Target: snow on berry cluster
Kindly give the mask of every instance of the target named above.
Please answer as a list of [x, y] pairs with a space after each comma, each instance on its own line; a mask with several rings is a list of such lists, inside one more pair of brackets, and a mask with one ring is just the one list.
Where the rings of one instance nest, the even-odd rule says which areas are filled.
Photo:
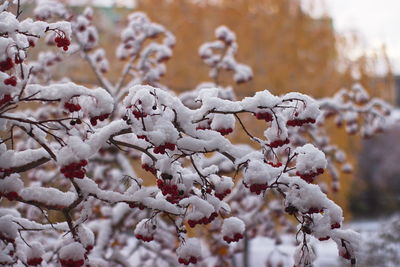
[[185, 265], [194, 264], [196, 264], [201, 257], [201, 250], [200, 241], [196, 238], [189, 238], [178, 248], [176, 252], [179, 258], [178, 257], [178, 262]]
[[231, 217], [229, 218], [224, 220], [221, 231], [221, 233], [223, 236], [224, 241], [228, 242], [226, 243], [237, 242], [244, 237], [243, 236], [245, 230], [245, 226], [243, 222], [239, 219], [235, 217]]
[[23, 189], [23, 183], [20, 178], [18, 174], [12, 174], [8, 176], [7, 176], [3, 179], [0, 180], [0, 196], [4, 196], [6, 198], [11, 201], [17, 199], [19, 196], [20, 191]]
[[79, 267], [84, 265], [85, 261], [85, 252], [86, 252], [81, 243], [75, 242], [73, 242], [61, 248], [59, 253], [60, 257], [60, 263], [62, 267]]
[[311, 144], [308, 144], [303, 146], [296, 149], [294, 153], [297, 153], [296, 164], [296, 175], [300, 176], [304, 180], [309, 183], [313, 182], [314, 178], [319, 175], [323, 173], [327, 165], [327, 162], [324, 153]]
[[154, 235], [157, 228], [155, 224], [151, 223], [152, 222], [147, 219], [144, 219], [141, 221], [136, 225], [134, 233], [136, 238], [145, 242], [149, 242], [153, 240], [154, 240]]

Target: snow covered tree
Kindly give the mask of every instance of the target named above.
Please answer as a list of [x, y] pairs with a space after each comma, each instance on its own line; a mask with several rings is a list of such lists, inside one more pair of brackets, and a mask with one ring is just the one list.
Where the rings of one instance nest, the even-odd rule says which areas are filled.
[[[356, 260], [359, 235], [352, 230], [342, 229], [343, 217], [341, 208], [329, 199], [317, 179], [327, 168], [332, 177], [335, 190], [339, 188], [336, 166], [341, 163], [348, 170], [342, 150], [330, 143], [324, 128], [324, 121], [334, 115], [338, 123], [344, 122], [349, 133], [373, 134], [389, 126], [390, 106], [378, 99], [371, 98], [360, 85], [338, 92], [334, 97], [318, 100], [295, 92], [276, 97], [266, 90], [237, 101], [232, 90], [218, 86], [218, 76], [225, 71], [233, 73], [233, 80], [239, 84], [252, 79], [252, 69], [234, 59], [237, 47], [235, 34], [223, 25], [215, 30], [216, 40], [202, 45], [199, 50], [200, 57], [210, 68], [210, 76], [213, 80], [178, 96], [159, 82], [166, 70], [165, 62], [171, 57], [175, 39], [171, 32], [139, 12], [129, 15], [128, 23], [121, 33], [121, 42], [116, 48], [116, 57], [126, 61], [120, 77], [109, 80], [105, 74], [111, 68], [104, 50], [97, 46], [99, 35], [92, 21], [94, 11], [87, 7], [82, 14], [74, 15], [68, 8], [56, 1], [40, 0], [35, 9], [35, 19], [19, 19], [22, 9], [18, 0], [14, 5], [6, 1], [0, 6], [0, 127], [2, 134], [0, 149], [0, 196], [10, 202], [8, 208], [0, 208], [0, 263], [5, 265], [58, 266], [131, 266], [132, 260], [144, 266], [186, 265], [219, 266], [228, 264], [236, 253], [244, 250], [247, 241], [257, 236], [279, 236], [277, 220], [287, 232], [294, 229], [299, 244], [295, 254], [295, 266], [311, 266], [315, 256], [309, 242], [310, 238], [336, 241], [340, 255], [354, 264]], [[99, 82], [99, 88], [90, 88], [74, 83], [69, 76], [57, 81], [52, 78], [53, 67], [74, 54], [78, 54], [89, 63]], [[245, 114], [252, 116], [252, 120], [266, 121], [263, 137], [254, 136], [246, 128]], [[251, 144], [234, 144], [226, 137], [236, 129], [246, 132]], [[31, 49], [44, 39], [50, 48], [40, 53], [36, 61], [29, 59]], [[133, 164], [136, 160], [150, 175], [142, 179], [136, 176]], [[63, 219], [57, 223], [49, 217], [50, 212], [62, 213]], [[208, 235], [196, 235], [192, 228], [207, 228]], [[232, 247], [223, 255], [214, 253], [219, 247]], [[293, 220], [297, 222], [297, 229], [293, 227]]]

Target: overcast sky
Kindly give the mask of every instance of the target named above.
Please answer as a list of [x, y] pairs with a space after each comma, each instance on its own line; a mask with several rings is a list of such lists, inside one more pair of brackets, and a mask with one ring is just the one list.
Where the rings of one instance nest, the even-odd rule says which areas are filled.
[[324, 0], [329, 13], [333, 16], [335, 28], [340, 32], [352, 30], [356, 30], [361, 33], [365, 40], [366, 49], [379, 48], [385, 42], [388, 54], [396, 73], [400, 75], [400, 0]]

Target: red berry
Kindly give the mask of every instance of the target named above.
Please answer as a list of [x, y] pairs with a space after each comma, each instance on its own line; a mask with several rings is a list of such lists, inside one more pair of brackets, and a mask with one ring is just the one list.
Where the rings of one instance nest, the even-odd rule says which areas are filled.
[[4, 80], [4, 84], [6, 85], [10, 85], [15, 87], [17, 84], [17, 78], [14, 76], [12, 76]]
[[19, 197], [18, 193], [14, 192], [9, 192], [5, 194], [5, 197], [10, 201], [12, 201], [18, 198]]
[[222, 135], [227, 135], [233, 131], [231, 128], [227, 128], [229, 129], [217, 129], [218, 132]]
[[312, 207], [313, 208], [309, 208], [309, 209], [306, 213], [310, 214], [317, 213], [321, 212], [321, 209]]
[[3, 61], [0, 61], [0, 71], [4, 72], [10, 70], [14, 65], [14, 64], [11, 58], [7, 57], [9, 58], [5, 58], [7, 59]]
[[176, 145], [172, 143], [167, 143], [164, 145], [166, 149], [173, 150], [175, 150], [175, 147]]
[[188, 220], [188, 223], [191, 228], [195, 227], [197, 223], [196, 221], [192, 220]]
[[260, 113], [256, 113], [255, 115], [258, 120], [266, 120], [264, 121], [269, 122], [273, 120], [273, 119], [272, 115], [268, 112], [258, 112]]
[[27, 264], [32, 266], [36, 266], [41, 264], [42, 260], [42, 258], [40, 257], [38, 258], [34, 258], [28, 259]]
[[197, 258], [192, 256], [191, 256], [189, 260], [189, 262], [193, 263], [194, 264], [198, 263], [197, 262]]
[[8, 102], [12, 100], [12, 98], [10, 94], [5, 94], [7, 95], [4, 95], [2, 99], [0, 101], [0, 106], [1, 106]]
[[97, 118], [94, 117], [90, 119], [90, 122], [92, 126], [96, 126], [97, 124]]
[[236, 233], [234, 236], [235, 241], [237, 241], [243, 238], [243, 235], [239, 233]]
[[34, 46], [35, 48], [35, 44], [34, 40], [30, 39], [27, 41], [29, 42], [29, 46], [33, 48]]

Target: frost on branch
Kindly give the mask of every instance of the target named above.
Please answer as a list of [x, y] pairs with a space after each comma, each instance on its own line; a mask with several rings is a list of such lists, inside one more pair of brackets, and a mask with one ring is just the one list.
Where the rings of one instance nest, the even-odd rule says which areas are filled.
[[[292, 233], [297, 230], [288, 217], [296, 218], [299, 244], [295, 262], [300, 266], [311, 264], [314, 258], [309, 241], [311, 235], [322, 241], [332, 239], [338, 246], [338, 252], [343, 258], [355, 262], [359, 235], [343, 228], [342, 210], [323, 193], [316, 177], [328, 169], [338, 189], [338, 176], [335, 164], [348, 168], [344, 153], [336, 146], [331, 144], [323, 126], [325, 121], [333, 115], [347, 124], [347, 128], [373, 134], [388, 126], [386, 119], [391, 108], [381, 100], [370, 98], [362, 87], [356, 86], [349, 91], [343, 90], [332, 98], [316, 100], [299, 92], [276, 96], [265, 90], [238, 101], [231, 87], [219, 87], [219, 71], [232, 71], [234, 80], [239, 83], [252, 79], [252, 69], [236, 62], [237, 47], [235, 34], [226, 27], [220, 27], [215, 32], [217, 40], [202, 46], [199, 51], [205, 63], [210, 66], [213, 83], [202, 83], [193, 90], [177, 96], [160, 81], [166, 70], [165, 61], [171, 57], [175, 39], [169, 31], [138, 11], [130, 15], [116, 50], [117, 57], [126, 62], [120, 77], [111, 81], [104, 75], [110, 67], [105, 50], [99, 46], [99, 36], [93, 21], [94, 11], [89, 8], [73, 17], [60, 2], [39, 1], [35, 13], [40, 20], [27, 19], [22, 21], [9, 11], [6, 3], [0, 9], [0, 128], [5, 134], [0, 143], [0, 195], [12, 204], [11, 209], [0, 209], [0, 262], [5, 264], [81, 266], [86, 264], [92, 266], [129, 265], [130, 261], [156, 266], [203, 263], [227, 264], [234, 254], [243, 251], [246, 242], [259, 235], [279, 239], [278, 229]], [[52, 75], [55, 65], [75, 53], [88, 63], [98, 81], [98, 86], [91, 88], [79, 85], [70, 76], [55, 82]], [[36, 61], [29, 60], [30, 49], [43, 40], [49, 45], [57, 45], [52, 51], [42, 51]], [[252, 144], [236, 144], [229, 138], [235, 129], [241, 129]], [[253, 120], [264, 122], [264, 136], [255, 136], [246, 127]], [[139, 178], [133, 163], [136, 159], [147, 175]], [[27, 104], [36, 103], [35, 108], [20, 109]], [[62, 217], [57, 224], [51, 214]], [[206, 229], [207, 233], [203, 235], [196, 232]], [[70, 21], [56, 22], [58, 18]], [[223, 256], [217, 251], [227, 251]]]

